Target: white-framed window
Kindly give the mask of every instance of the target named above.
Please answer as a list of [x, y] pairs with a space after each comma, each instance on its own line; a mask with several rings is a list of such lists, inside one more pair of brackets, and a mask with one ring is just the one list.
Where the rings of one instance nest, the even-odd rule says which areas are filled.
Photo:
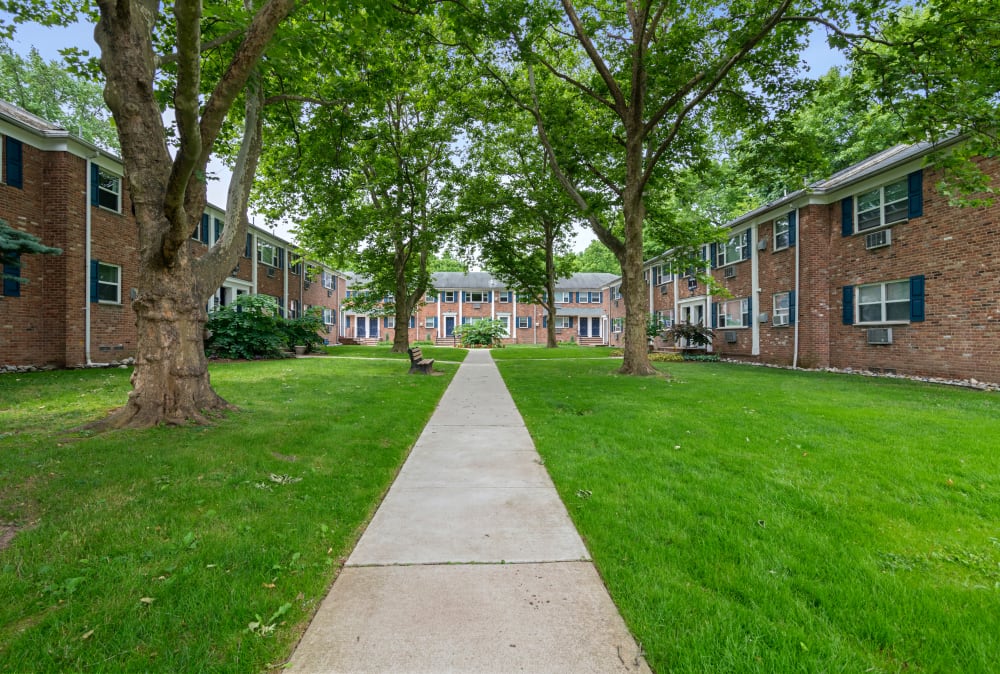
[[258, 241], [258, 260], [266, 265], [274, 267], [278, 267], [278, 256], [277, 247], [270, 243], [263, 241]]
[[425, 303], [436, 303], [438, 297], [434, 294], [429, 292], [425, 294], [425, 298], [424, 299]]
[[659, 311], [654, 312], [654, 315], [660, 327], [666, 329], [673, 327], [673, 310], [671, 310]]
[[425, 317], [425, 329], [432, 329], [436, 328], [435, 317]]
[[102, 208], [118, 213], [122, 212], [121, 195], [121, 190], [122, 178], [98, 166], [97, 171], [97, 183], [96, 187], [97, 197], [97, 205]]
[[447, 291], [443, 293], [443, 301], [445, 302], [452, 303], [456, 302], [456, 291]]
[[504, 315], [498, 315], [496, 319], [501, 322], [504, 326], [502, 336], [505, 337], [510, 337], [510, 328], [511, 316], [506, 314]]
[[622, 317], [612, 318], [611, 325], [613, 333], [619, 333], [623, 332], [623, 323], [624, 319]]
[[298, 303], [295, 299], [290, 299], [288, 307], [288, 316], [291, 320], [299, 317], [298, 307]]
[[908, 322], [910, 318], [910, 280], [905, 280], [863, 285], [857, 287], [857, 324], [871, 323]]
[[[568, 303], [571, 301], [570, 297], [571, 293], [564, 291], [556, 291], [554, 294], [555, 304]], [[557, 325], [558, 328], [558, 322]]]
[[499, 303], [509, 303], [513, 301], [513, 292], [509, 291], [501, 291], [499, 294]]
[[333, 290], [335, 287], [334, 275], [330, 272], [325, 270], [321, 272], [321, 281], [323, 288]]
[[322, 313], [322, 317], [324, 325], [331, 325], [335, 324], [335, 314], [333, 308], [323, 308]]
[[772, 306], [773, 310], [772, 317], [772, 323], [776, 325], [785, 325], [789, 324], [791, 301], [790, 303], [791, 296], [790, 292], [775, 293], [772, 298]]
[[908, 181], [906, 177], [898, 181], [877, 188], [857, 196], [856, 203], [856, 231], [860, 232], [908, 219]]
[[517, 329], [527, 329], [531, 327], [530, 317], [526, 316], [519, 316], [517, 319]]
[[750, 230], [748, 229], [740, 233], [733, 236], [724, 244], [718, 244], [716, 250], [716, 266], [720, 267], [749, 258], [750, 234]]
[[790, 223], [789, 216], [785, 215], [774, 220], [774, 245], [773, 250], [776, 251], [788, 248], [790, 244]]
[[610, 292], [613, 300], [621, 300], [622, 296], [620, 285], [615, 287], [611, 288]]
[[98, 302], [103, 303], [121, 304], [121, 267], [116, 265], [106, 264], [100, 261], [97, 265], [97, 294]]
[[567, 316], [556, 316], [555, 321], [555, 327], [558, 329], [566, 329], [571, 327], [571, 317]]
[[395, 323], [395, 316], [387, 316], [385, 319], [385, 328], [395, 328], [396, 324]]
[[603, 300], [603, 293], [599, 291], [595, 291], [593, 292], [589, 292], [589, 299], [590, 303], [595, 303], [600, 304]]
[[749, 298], [745, 298], [718, 302], [717, 327], [721, 329], [726, 328], [733, 328], [748, 327], [746, 320], [749, 313]]
[[484, 303], [489, 301], [489, 293], [482, 291], [468, 291], [467, 294], [467, 301], [474, 303]]

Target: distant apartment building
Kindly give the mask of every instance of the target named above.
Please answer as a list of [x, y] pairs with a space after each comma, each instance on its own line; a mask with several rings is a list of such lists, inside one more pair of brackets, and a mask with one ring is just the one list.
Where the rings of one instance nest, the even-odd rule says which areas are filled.
[[[44, 244], [63, 249], [61, 256], [23, 255], [18, 269], [11, 267], [4, 272], [26, 279], [26, 283], [5, 279], [0, 294], [0, 365], [49, 365], [61, 367], [118, 361], [134, 355], [137, 336], [131, 301], [135, 298], [138, 274], [138, 236], [125, 175], [120, 159], [76, 137], [65, 130], [9, 104], [0, 101], [0, 218], [12, 227], [37, 236]], [[323, 314], [327, 340], [335, 344], [344, 287], [342, 275], [319, 264], [301, 260], [292, 244], [251, 226], [241, 255], [230, 276], [206, 303], [209, 308], [227, 304], [241, 294], [266, 294], [275, 298], [284, 315], [297, 316], [308, 307], [319, 307]], [[218, 240], [224, 223], [224, 211], [209, 204], [187, 245], [197, 250]]]

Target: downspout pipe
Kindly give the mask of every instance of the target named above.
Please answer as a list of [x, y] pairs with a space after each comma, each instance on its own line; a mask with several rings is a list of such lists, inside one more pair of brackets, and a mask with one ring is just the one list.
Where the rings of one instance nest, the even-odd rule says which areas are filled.
[[793, 357], [792, 368], [797, 370], [797, 363], [799, 351], [799, 327], [801, 320], [801, 316], [799, 311], [800, 299], [800, 250], [803, 238], [803, 230], [798, 212], [796, 210], [796, 235], [795, 258], [795, 279], [794, 283], [795, 291], [795, 303], [794, 309], [795, 314], [793, 348]]
[[85, 201], [85, 291], [84, 295], [85, 299], [85, 361], [87, 366], [93, 366], [91, 344], [91, 323], [92, 319], [90, 291], [92, 282], [91, 275], [92, 243], [92, 211], [91, 196], [93, 188], [92, 180], [93, 172], [93, 159], [98, 157], [100, 153], [94, 153], [93, 155], [86, 157], [86, 163], [85, 180], [86, 188], [84, 197]]

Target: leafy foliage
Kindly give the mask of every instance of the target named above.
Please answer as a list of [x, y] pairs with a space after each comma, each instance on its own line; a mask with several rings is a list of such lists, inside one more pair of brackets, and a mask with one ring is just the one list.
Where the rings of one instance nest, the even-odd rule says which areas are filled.
[[[16, 268], [20, 268], [20, 254], [36, 254], [57, 255], [62, 253], [61, 249], [45, 245], [34, 235], [10, 227], [6, 221], [0, 219], [0, 265]], [[27, 279], [4, 273], [3, 278], [10, 278], [19, 282], [26, 283]]]
[[612, 273], [616, 274], [620, 273], [620, 267], [613, 253], [599, 241], [595, 239], [581, 252], [575, 256], [574, 266], [576, 271], [583, 272]]
[[714, 336], [713, 330], [707, 326], [701, 325], [695, 325], [688, 323], [676, 323], [668, 329], [662, 331], [662, 335], [666, 338], [672, 340], [675, 344], [679, 343], [682, 339], [687, 340], [688, 345], [705, 346], [711, 343]]
[[287, 339], [282, 320], [279, 315], [277, 302], [272, 297], [265, 295], [240, 295], [230, 304], [220, 308], [210, 314], [206, 329], [211, 334], [206, 344], [206, 353], [211, 356], [234, 359], [280, 358]]
[[26, 57], [17, 54], [6, 44], [0, 47], [0, 99], [8, 101], [48, 121], [56, 123], [81, 138], [109, 150], [119, 151], [118, 138], [110, 112], [104, 102], [101, 83], [74, 74], [57, 61], [45, 61], [34, 47]]
[[322, 316], [322, 309], [318, 307], [313, 307], [296, 318], [281, 320], [279, 326], [286, 348], [292, 348], [296, 346], [306, 346], [308, 351], [312, 351], [323, 344], [323, 339], [318, 335], [319, 331], [325, 329]]
[[506, 326], [502, 321], [487, 319], [461, 325], [455, 328], [454, 335], [459, 339], [463, 346], [468, 348], [477, 347], [492, 347], [501, 346], [503, 337], [506, 336]]

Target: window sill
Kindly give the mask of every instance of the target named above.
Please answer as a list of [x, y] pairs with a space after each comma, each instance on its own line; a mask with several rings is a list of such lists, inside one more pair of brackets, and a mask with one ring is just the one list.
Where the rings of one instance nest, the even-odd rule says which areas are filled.
[[114, 307], [122, 307], [125, 305], [121, 302], [117, 302], [104, 300], [100, 300], [96, 303], [101, 306]]
[[882, 327], [905, 326], [910, 325], [911, 321], [907, 320], [905, 321], [894, 321], [872, 322], [856, 322], [854, 325], [858, 327], [862, 327], [866, 328], [873, 327]]
[[117, 215], [121, 216], [124, 213], [120, 210], [115, 210], [98, 204], [96, 206], [99, 210]]
[[790, 245], [779, 248], [775, 248], [772, 250], [772, 254], [775, 253], [791, 249], [793, 247]]
[[909, 218], [903, 218], [905, 219], [898, 220], [891, 223], [883, 224], [861, 230], [856, 229], [852, 236], [866, 235], [878, 231], [893, 227], [901, 224], [905, 224], [909, 222]]

